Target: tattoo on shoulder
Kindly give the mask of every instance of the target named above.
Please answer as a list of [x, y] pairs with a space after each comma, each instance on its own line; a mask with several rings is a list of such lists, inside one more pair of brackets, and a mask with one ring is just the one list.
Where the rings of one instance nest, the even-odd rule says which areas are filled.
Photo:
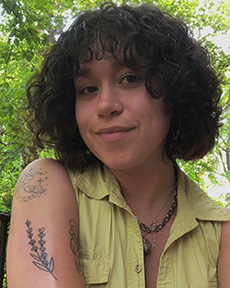
[[15, 195], [18, 201], [21, 202], [28, 202], [28, 201], [39, 197], [46, 192], [47, 186], [47, 171], [43, 171], [42, 169], [38, 170], [33, 170], [32, 168], [27, 172], [23, 174], [22, 174], [18, 180], [15, 191]]
[[[51, 257], [49, 261], [48, 258], [48, 254], [47, 254], [45, 246], [46, 242], [44, 239], [46, 235], [45, 232], [45, 228], [43, 227], [38, 229], [39, 234], [38, 235], [39, 240], [37, 242], [33, 237], [33, 231], [31, 225], [31, 221], [27, 220], [25, 223], [27, 227], [26, 234], [27, 232], [27, 237], [31, 240], [27, 243], [32, 246], [30, 250], [34, 252], [29, 255], [36, 261], [32, 261], [33, 264], [39, 269], [46, 272], [50, 273], [51, 276], [56, 280], [57, 280], [55, 276], [53, 275], [54, 263], [53, 257]], [[39, 245], [35, 244], [38, 242]]]
[[82, 271], [82, 266], [80, 261], [78, 249], [79, 247], [78, 227], [78, 226], [75, 220], [71, 219], [69, 222], [70, 226], [70, 232], [69, 230], [70, 240], [70, 247], [75, 259], [75, 266], [78, 273], [81, 273]]

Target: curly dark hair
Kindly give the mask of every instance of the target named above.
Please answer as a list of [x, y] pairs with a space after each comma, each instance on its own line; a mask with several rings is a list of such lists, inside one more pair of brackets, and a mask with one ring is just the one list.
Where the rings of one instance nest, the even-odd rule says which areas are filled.
[[153, 98], [163, 97], [168, 112], [172, 117], [170, 129], [166, 140], [165, 151], [170, 159], [181, 159], [188, 160], [201, 158], [213, 148], [220, 127], [219, 120], [221, 109], [218, 105], [221, 94], [220, 81], [211, 65], [208, 52], [193, 37], [190, 31], [183, 21], [175, 18], [153, 6], [144, 4], [138, 7], [123, 5], [118, 7], [112, 3], [106, 3], [97, 10], [81, 12], [71, 27], [62, 34], [46, 56], [40, 73], [36, 74], [28, 83], [27, 94], [29, 101], [30, 112], [29, 126], [34, 135], [34, 143], [41, 148], [47, 147], [54, 147], [57, 158], [70, 169], [81, 169], [93, 162], [99, 161], [87, 148], [80, 135], [75, 117], [75, 98], [74, 79], [78, 72], [80, 63], [89, 61], [93, 59], [102, 59], [105, 53], [110, 53], [117, 61], [121, 58], [126, 65], [137, 73], [143, 73], [146, 89]]

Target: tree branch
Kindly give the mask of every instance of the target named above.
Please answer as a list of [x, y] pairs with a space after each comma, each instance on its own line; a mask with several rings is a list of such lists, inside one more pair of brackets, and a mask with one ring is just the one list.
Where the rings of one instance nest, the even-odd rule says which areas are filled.
[[4, 5], [16, 16], [17, 19], [19, 16], [20, 15], [16, 15], [18, 14], [12, 9], [14, 8], [12, 8], [7, 4], [5, 0], [1, 0]]

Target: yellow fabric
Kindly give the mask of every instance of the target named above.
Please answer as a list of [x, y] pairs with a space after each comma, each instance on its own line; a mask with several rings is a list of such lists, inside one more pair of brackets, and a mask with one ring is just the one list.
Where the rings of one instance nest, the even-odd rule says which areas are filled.
[[[83, 173], [69, 173], [76, 193], [79, 209], [79, 235], [80, 257], [83, 265], [86, 287], [94, 288], [145, 288], [144, 265], [144, 258], [141, 234], [135, 217], [123, 198], [117, 181], [106, 167], [95, 167]], [[171, 229], [170, 234], [160, 261], [158, 276], [157, 288], [211, 288], [218, 287], [216, 266], [219, 252], [219, 246], [221, 230], [221, 221], [229, 221], [230, 217], [217, 205], [194, 183], [181, 171], [179, 171], [178, 180], [178, 206], [177, 215]]]

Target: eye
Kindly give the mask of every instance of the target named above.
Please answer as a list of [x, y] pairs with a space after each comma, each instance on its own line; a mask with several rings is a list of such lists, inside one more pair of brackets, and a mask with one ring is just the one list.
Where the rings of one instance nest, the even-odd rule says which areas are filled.
[[132, 74], [134, 75], [128, 75], [122, 78], [121, 83], [126, 84], [130, 84], [135, 83], [141, 81], [141, 79], [138, 75]]
[[79, 94], [83, 95], [87, 95], [95, 92], [98, 91], [98, 88], [94, 86], [89, 86], [87, 87], [83, 87], [85, 88], [81, 89]]

